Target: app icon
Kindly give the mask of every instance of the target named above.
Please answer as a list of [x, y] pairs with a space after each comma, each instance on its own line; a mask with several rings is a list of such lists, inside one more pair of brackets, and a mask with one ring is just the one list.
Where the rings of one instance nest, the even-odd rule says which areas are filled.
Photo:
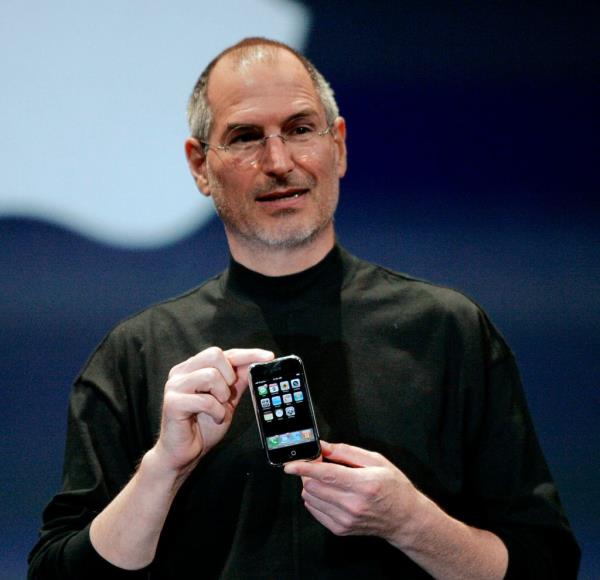
[[289, 417], [294, 417], [295, 415], [295, 409], [293, 406], [289, 406], [285, 408], [285, 412], [288, 418]]
[[273, 394], [279, 392], [279, 387], [277, 383], [274, 383], [269, 385], [269, 390], [271, 394]]
[[288, 404], [292, 402], [292, 395], [288, 393], [283, 395], [283, 402], [287, 404]]
[[264, 398], [266, 399], [261, 399], [260, 402], [263, 409], [267, 409], [271, 407], [271, 403], [269, 398]]
[[279, 418], [283, 417], [284, 412], [283, 411], [282, 409], [276, 409], [275, 412], [276, 417]]
[[291, 382], [291, 387], [295, 389], [300, 388], [301, 384], [300, 379], [292, 379]]
[[292, 433], [291, 432], [291, 437], [294, 442], [297, 443], [302, 442], [302, 435], [300, 431], [296, 431]]
[[277, 436], [272, 436], [274, 437], [269, 437], [267, 440], [268, 447], [271, 449], [276, 448], [279, 444], [279, 437]]
[[264, 420], [268, 422], [273, 420], [273, 413], [271, 412], [266, 412], [268, 413], [264, 413]]
[[299, 402], [303, 401], [304, 397], [303, 396], [303, 392], [299, 391], [294, 393], [294, 401]]
[[280, 383], [280, 387], [281, 391], [289, 391], [290, 386], [288, 381], [283, 381]]
[[309, 441], [314, 439], [312, 429], [302, 430], [302, 437], [304, 440], [308, 440]]
[[260, 386], [257, 388], [259, 396], [264, 396], [268, 394], [268, 387], [263, 385], [264, 386]]
[[271, 398], [273, 406], [280, 406], [282, 403], [281, 396], [274, 396]]
[[288, 443], [288, 434], [282, 434], [280, 437], [280, 441], [282, 445]]

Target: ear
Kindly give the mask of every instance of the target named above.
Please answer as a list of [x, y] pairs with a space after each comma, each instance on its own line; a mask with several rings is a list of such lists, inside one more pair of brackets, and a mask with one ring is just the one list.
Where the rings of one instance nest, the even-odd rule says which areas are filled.
[[344, 117], [338, 117], [334, 122], [334, 138], [338, 151], [338, 175], [340, 178], [345, 175], [347, 168], [346, 130], [346, 125]]
[[206, 196], [210, 196], [211, 192], [207, 175], [207, 170], [206, 165], [207, 161], [206, 157], [206, 153], [202, 144], [197, 139], [189, 137], [185, 142], [185, 152], [189, 168], [199, 190]]

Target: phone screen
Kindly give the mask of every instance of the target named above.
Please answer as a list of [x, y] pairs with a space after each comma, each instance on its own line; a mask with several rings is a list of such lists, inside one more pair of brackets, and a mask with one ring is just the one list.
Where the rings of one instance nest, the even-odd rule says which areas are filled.
[[267, 363], [257, 363], [250, 366], [249, 371], [251, 393], [261, 438], [269, 462], [274, 465], [280, 465], [296, 459], [314, 459], [320, 455], [319, 436], [305, 373], [301, 359], [293, 354]]

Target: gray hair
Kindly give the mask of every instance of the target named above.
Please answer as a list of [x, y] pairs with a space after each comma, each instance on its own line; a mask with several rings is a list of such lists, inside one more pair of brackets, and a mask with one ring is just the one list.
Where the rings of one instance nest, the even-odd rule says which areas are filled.
[[271, 49], [274, 56], [277, 49], [283, 49], [289, 51], [298, 58], [305, 68], [313, 82], [318, 96], [324, 108], [327, 124], [331, 125], [339, 115], [339, 109], [335, 99], [333, 90], [325, 78], [307, 58], [286, 44], [270, 39], [258, 37], [247, 38], [224, 50], [211, 61], [201, 74], [196, 83], [188, 101], [187, 116], [191, 136], [202, 142], [208, 142], [213, 120], [207, 96], [208, 83], [211, 72], [217, 63], [226, 55], [232, 53], [241, 58], [255, 56], [261, 48]]

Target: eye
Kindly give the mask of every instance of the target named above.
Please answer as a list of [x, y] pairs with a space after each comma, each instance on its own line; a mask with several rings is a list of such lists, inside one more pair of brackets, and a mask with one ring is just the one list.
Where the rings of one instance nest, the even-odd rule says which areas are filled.
[[286, 131], [286, 137], [293, 139], [301, 139], [309, 137], [313, 134], [315, 130], [313, 126], [306, 124], [300, 124], [292, 127]]
[[300, 135], [309, 133], [314, 131], [314, 129], [310, 126], [305, 125], [302, 125], [295, 127], [292, 129], [292, 133]]
[[254, 129], [241, 129], [233, 132], [229, 135], [225, 143], [230, 146], [242, 146], [255, 143], [262, 139], [262, 134], [258, 130]]

